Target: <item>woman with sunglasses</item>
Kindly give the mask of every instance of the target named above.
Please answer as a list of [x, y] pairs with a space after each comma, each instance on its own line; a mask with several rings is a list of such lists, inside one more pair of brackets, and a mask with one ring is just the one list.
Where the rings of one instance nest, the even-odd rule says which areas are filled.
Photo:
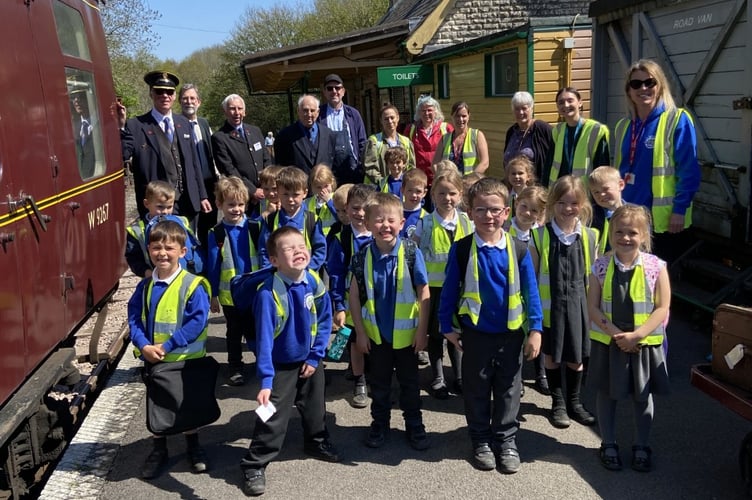
[[382, 132], [369, 136], [366, 142], [363, 157], [365, 176], [365, 183], [379, 185], [382, 180], [386, 179], [389, 173], [384, 157], [387, 150], [392, 147], [400, 146], [406, 150], [407, 156], [405, 171], [416, 167], [416, 161], [412, 143], [409, 138], [396, 132], [399, 122], [399, 111], [396, 106], [390, 103], [385, 103], [381, 111]]
[[566, 87], [559, 90], [556, 95], [556, 103], [558, 111], [564, 122], [557, 124], [553, 130], [554, 150], [552, 163], [549, 171], [542, 179], [542, 184], [546, 186], [551, 185], [559, 178], [570, 174], [581, 179], [586, 182], [589, 174], [595, 167], [603, 165], [610, 165], [609, 143], [609, 132], [607, 127], [595, 120], [583, 118], [581, 114], [582, 108], [582, 98], [578, 90], [572, 87]]
[[512, 159], [521, 155], [525, 156], [534, 164], [536, 179], [542, 179], [542, 174], [550, 167], [553, 150], [552, 128], [546, 121], [534, 119], [534, 103], [532, 95], [525, 91], [519, 91], [512, 96], [511, 107], [516, 123], [509, 127], [506, 133], [504, 153], [504, 168]]
[[620, 171], [625, 183], [622, 195], [624, 201], [645, 206], [651, 210], [655, 253], [671, 264], [687, 246], [687, 234], [682, 231], [691, 225], [692, 199], [699, 188], [701, 175], [696, 152], [696, 136], [693, 121], [687, 111], [675, 105], [666, 76], [659, 65], [653, 61], [642, 59], [633, 64], [626, 73], [625, 92], [630, 116], [619, 121], [614, 129], [615, 145], [615, 165]]
[[450, 160], [456, 165], [461, 175], [466, 176], [475, 173], [482, 174], [488, 169], [489, 163], [488, 145], [485, 136], [482, 131], [469, 127], [470, 112], [468, 104], [462, 100], [453, 104], [451, 111], [454, 127], [454, 131], [444, 134], [436, 149], [433, 160], [434, 169], [441, 160]]

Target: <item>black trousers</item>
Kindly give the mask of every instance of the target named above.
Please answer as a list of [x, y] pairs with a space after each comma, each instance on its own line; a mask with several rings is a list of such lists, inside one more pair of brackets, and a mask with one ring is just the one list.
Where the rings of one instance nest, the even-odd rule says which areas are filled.
[[289, 364], [275, 364], [275, 373], [271, 395], [271, 401], [278, 411], [263, 423], [257, 416], [250, 446], [246, 455], [241, 461], [241, 469], [256, 469], [263, 468], [277, 456], [284, 442], [293, 404], [301, 415], [305, 442], [312, 445], [323, 442], [328, 439], [328, 432], [325, 425], [325, 385], [323, 364], [320, 364], [312, 376], [306, 379], [299, 377], [303, 362]]
[[[426, 349], [428, 353], [433, 376], [432, 385], [446, 384], [443, 368], [443, 356], [445, 337], [441, 333], [438, 319], [441, 287], [430, 287], [430, 312], [428, 326], [428, 340]], [[448, 355], [455, 375], [455, 379], [462, 380], [462, 352], [456, 349], [454, 345], [450, 342], [446, 342]]]
[[251, 310], [241, 310], [233, 306], [222, 306], [223, 312], [225, 316], [227, 329], [226, 334], [226, 345], [228, 356], [228, 364], [231, 371], [238, 371], [242, 369], [243, 365], [242, 357], [243, 347], [243, 339], [249, 342], [255, 343], [255, 325]]
[[422, 419], [417, 356], [412, 346], [394, 350], [393, 345], [383, 340], [380, 346], [371, 341], [369, 376], [372, 400], [371, 411], [372, 419], [385, 425], [389, 423], [391, 411], [391, 388], [392, 376], [395, 371], [400, 388], [399, 404], [407, 427], [422, 425]]
[[474, 446], [481, 443], [492, 444], [498, 448], [516, 448], [514, 439], [519, 426], [518, 416], [520, 405], [520, 396], [523, 334], [521, 330], [514, 332], [503, 332], [492, 334], [484, 333], [463, 327], [462, 339], [463, 351], [463, 361], [462, 365], [465, 411], [469, 433]]
[[214, 192], [216, 181], [212, 178], [210, 179], [205, 179], [204, 182], [209, 200], [212, 206], [212, 211], [208, 213], [201, 212], [198, 214], [197, 229], [196, 233], [199, 240], [205, 249], [208, 241], [207, 236], [210, 229], [214, 227], [217, 223], [218, 212], [216, 204]]

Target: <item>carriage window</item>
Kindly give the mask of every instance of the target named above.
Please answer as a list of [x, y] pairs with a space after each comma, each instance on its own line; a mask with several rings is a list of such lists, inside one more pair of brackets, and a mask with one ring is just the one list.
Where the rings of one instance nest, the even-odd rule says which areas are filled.
[[97, 107], [96, 91], [92, 73], [81, 70], [66, 67], [66, 78], [72, 123], [73, 141], [75, 145], [78, 168], [82, 179], [87, 179], [103, 173], [105, 169], [101, 123]]
[[510, 50], [499, 53], [486, 55], [485, 60], [486, 86], [486, 97], [499, 96], [510, 96], [518, 90], [519, 73], [518, 60], [518, 55], [516, 50]]
[[60, 45], [64, 54], [89, 61], [91, 60], [86, 34], [82, 18], [80, 12], [73, 8], [58, 1], [54, 6], [54, 13], [56, 25], [56, 30]]

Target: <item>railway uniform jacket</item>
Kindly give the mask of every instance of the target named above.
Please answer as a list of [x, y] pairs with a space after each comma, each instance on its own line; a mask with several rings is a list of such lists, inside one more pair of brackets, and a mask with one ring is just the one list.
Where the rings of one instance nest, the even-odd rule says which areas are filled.
[[256, 189], [260, 187], [258, 176], [262, 169], [271, 163], [268, 151], [264, 146], [264, 138], [259, 128], [253, 125], [243, 124], [244, 138], [235, 127], [226, 121], [219, 130], [212, 135], [212, 141], [215, 163], [221, 174], [228, 176], [236, 176], [242, 179], [252, 197]]
[[[165, 135], [150, 111], [142, 115], [129, 119], [121, 133], [123, 160], [132, 159], [132, 170], [134, 177], [135, 191], [140, 215], [143, 216], [146, 212], [143, 201], [147, 184], [153, 180], [169, 181], [166, 166], [172, 160], [159, 143], [166, 143]], [[174, 142], [178, 150], [182, 166], [183, 187], [180, 200], [176, 199], [176, 205], [180, 211], [180, 215], [191, 218], [201, 211], [201, 200], [208, 199], [194, 142], [191, 123], [183, 116], [173, 112], [172, 117], [175, 131]], [[182, 198], [188, 196], [187, 200]]]

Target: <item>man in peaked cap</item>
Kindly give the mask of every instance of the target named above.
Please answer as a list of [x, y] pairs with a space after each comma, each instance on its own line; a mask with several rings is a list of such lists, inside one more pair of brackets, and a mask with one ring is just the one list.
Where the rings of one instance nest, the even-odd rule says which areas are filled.
[[169, 183], [176, 189], [176, 201], [173, 213], [187, 217], [195, 231], [196, 217], [199, 212], [210, 212], [212, 208], [208, 198], [203, 180], [203, 176], [194, 143], [191, 124], [182, 114], [172, 113], [172, 106], [176, 98], [176, 88], [179, 83], [178, 76], [164, 71], [151, 71], [144, 76], [144, 81], [149, 85], [153, 108], [145, 114], [126, 120], [127, 109], [121, 104], [117, 104], [118, 116], [121, 132], [122, 148], [124, 161], [131, 159], [131, 167], [134, 177], [136, 199], [140, 216], [144, 216], [148, 212], [143, 204], [146, 186], [150, 181], [161, 180]]

